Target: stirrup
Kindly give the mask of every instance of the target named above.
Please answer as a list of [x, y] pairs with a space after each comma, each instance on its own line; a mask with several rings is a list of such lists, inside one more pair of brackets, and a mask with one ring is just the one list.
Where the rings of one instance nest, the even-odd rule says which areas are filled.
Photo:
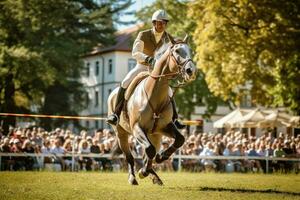
[[119, 122], [119, 117], [115, 114], [113, 114], [107, 117], [109, 118], [106, 119], [106, 123], [108, 123], [112, 125], [117, 125]]

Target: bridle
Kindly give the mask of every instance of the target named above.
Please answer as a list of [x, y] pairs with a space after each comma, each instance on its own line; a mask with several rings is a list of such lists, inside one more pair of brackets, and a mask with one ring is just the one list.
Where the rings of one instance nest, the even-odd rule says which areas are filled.
[[[172, 45], [169, 51], [167, 60], [160, 75], [152, 75], [150, 72], [150, 77], [154, 79], [155, 81], [159, 79], [163, 79], [165, 78], [169, 80], [173, 80], [178, 78], [179, 74], [183, 78], [183, 82], [178, 81], [178, 83], [173, 92], [173, 93], [172, 97], [168, 97], [171, 98], [163, 104], [158, 110], [155, 110], [154, 107], [149, 99], [149, 97], [146, 90], [145, 91], [145, 87], [143, 87], [150, 107], [153, 113], [153, 118], [154, 122], [151, 131], [152, 132], [154, 131], [157, 125], [158, 119], [160, 118], [161, 114], [166, 107], [170, 104], [171, 100], [170, 100], [175, 94], [178, 88], [182, 87], [183, 86], [187, 83], [184, 78], [185, 68], [185, 67], [189, 62], [193, 62], [191, 58], [184, 59], [184, 61], [180, 63], [180, 60], [177, 60], [174, 54], [174, 48], [176, 45], [181, 43], [186, 44], [186, 43], [180, 41]], [[171, 58], [175, 64], [178, 70], [175, 72], [168, 73], [164, 74], [164, 72], [167, 68], [169, 65]], [[179, 55], [181, 59], [183, 57]], [[145, 81], [144, 84], [146, 83]]]
[[[164, 74], [156, 75], [152, 75], [150, 72], [150, 77], [152, 77], [154, 79], [166, 78], [170, 80], [175, 79], [176, 79], [180, 74], [182, 78], [184, 74], [185, 67], [189, 62], [193, 62], [191, 58], [188, 58], [181, 62], [175, 58], [174, 53], [174, 47], [178, 44], [186, 44], [186, 43], [179, 41], [181, 42], [177, 42], [171, 46], [168, 56], [167, 61], [164, 67], [163, 68], [162, 73], [164, 72], [169, 65], [170, 59], [172, 59], [175, 63], [178, 70], [176, 71], [178, 72], [173, 72]], [[182, 58], [181, 55], [180, 57]]]

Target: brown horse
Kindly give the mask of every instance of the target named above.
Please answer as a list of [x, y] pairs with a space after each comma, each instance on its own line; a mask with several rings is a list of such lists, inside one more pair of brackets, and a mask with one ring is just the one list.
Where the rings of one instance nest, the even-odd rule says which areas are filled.
[[[181, 79], [185, 82], [189, 82], [195, 80], [197, 70], [191, 58], [190, 49], [186, 42], [187, 36], [183, 41], [177, 42], [168, 47], [162, 54], [155, 64], [154, 68], [148, 77], [139, 83], [126, 104], [128, 117], [122, 111], [120, 118], [119, 124], [113, 127], [117, 135], [119, 146], [125, 155], [128, 163], [129, 176], [128, 180], [130, 184], [137, 185], [138, 183], [135, 177], [134, 166], [134, 159], [130, 151], [128, 140], [128, 136], [132, 134], [143, 147], [145, 151], [144, 160], [144, 167], [139, 170], [139, 177], [143, 178], [151, 174], [152, 179], [154, 184], [164, 185], [163, 183], [152, 167], [152, 163], [154, 158], [158, 164], [169, 158], [178, 148], [182, 146], [185, 140], [172, 121], [173, 110], [170, 101], [170, 91], [169, 83], [171, 79]], [[161, 139], [163, 135], [174, 138], [173, 144], [166, 150], [160, 154], [158, 154], [161, 144]], [[118, 87], [110, 95], [108, 101], [109, 114], [111, 114], [115, 103]]]

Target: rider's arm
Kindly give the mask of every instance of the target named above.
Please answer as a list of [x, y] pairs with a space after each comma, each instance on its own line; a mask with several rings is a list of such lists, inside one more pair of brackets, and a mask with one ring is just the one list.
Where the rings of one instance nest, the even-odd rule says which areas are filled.
[[146, 58], [148, 57], [147, 55], [143, 53], [144, 47], [144, 42], [140, 39], [141, 37], [141, 33], [139, 33], [139, 34], [135, 41], [133, 45], [132, 54], [133, 58], [137, 60], [137, 62], [141, 62], [139, 63], [145, 62]]

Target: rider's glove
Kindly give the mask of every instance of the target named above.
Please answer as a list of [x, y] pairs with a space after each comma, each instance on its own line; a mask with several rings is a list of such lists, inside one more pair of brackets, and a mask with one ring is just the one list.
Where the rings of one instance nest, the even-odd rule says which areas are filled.
[[154, 58], [149, 56], [147, 56], [145, 60], [146, 64], [147, 62], [152, 68], [154, 66], [155, 62]]

